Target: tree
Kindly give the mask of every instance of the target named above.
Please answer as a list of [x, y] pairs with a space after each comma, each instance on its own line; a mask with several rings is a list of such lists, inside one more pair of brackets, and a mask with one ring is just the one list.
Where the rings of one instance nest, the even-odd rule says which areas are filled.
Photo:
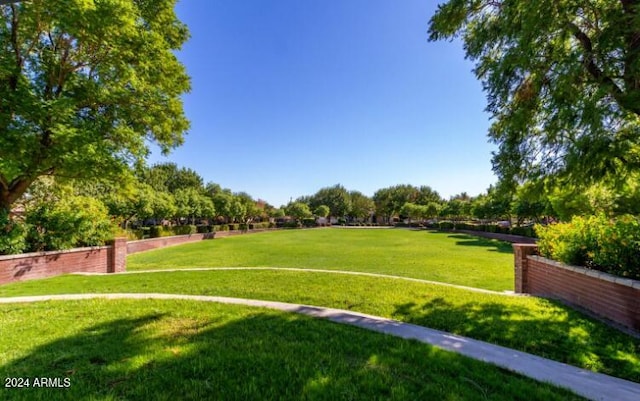
[[372, 199], [358, 191], [350, 191], [349, 196], [351, 207], [348, 216], [357, 219], [368, 220], [373, 213], [375, 209], [375, 205]]
[[589, 182], [600, 177], [625, 178], [624, 172], [640, 168], [640, 3], [636, 0], [583, 1], [561, 0], [514, 1], [502, 0], [449, 0], [439, 6], [429, 25], [430, 40], [450, 39], [460, 34], [468, 57], [476, 62], [475, 74], [482, 82], [488, 98], [488, 110], [494, 118], [488, 135], [500, 148], [493, 158], [494, 169], [501, 179], [511, 183], [529, 178], [559, 175], [568, 177], [575, 182]]
[[179, 190], [192, 189], [203, 192], [206, 190], [204, 186], [202, 177], [192, 169], [183, 167], [179, 168], [175, 163], [159, 163], [147, 168], [147, 167], [140, 168], [138, 174], [141, 181], [149, 185], [158, 191], [168, 192], [174, 194]]
[[404, 216], [408, 217], [410, 224], [412, 220], [422, 220], [429, 216], [430, 208], [426, 205], [421, 205], [409, 202], [402, 206], [400, 213]]
[[315, 207], [314, 213], [316, 216], [324, 218], [328, 217], [330, 210], [328, 206], [324, 205], [321, 205], [316, 208]]
[[326, 187], [321, 189], [309, 199], [309, 208], [314, 209], [321, 205], [325, 205], [329, 207], [330, 211], [330, 216], [338, 217], [340, 218], [345, 216], [349, 213], [351, 206], [349, 193], [342, 185], [338, 184], [332, 187]]
[[[388, 220], [400, 212], [401, 208], [407, 203], [417, 203], [417, 201], [422, 195], [425, 201], [431, 197], [431, 195], [425, 197], [424, 195], [430, 192], [430, 188], [424, 186], [425, 190], [421, 194], [421, 190], [411, 185], [403, 184], [380, 189], [374, 193], [373, 199], [375, 204], [377, 214], [384, 217]], [[425, 188], [429, 188], [428, 192]]]
[[291, 217], [299, 221], [303, 219], [312, 217], [313, 215], [307, 204], [300, 202], [294, 202], [286, 206], [286, 213]]
[[0, 209], [9, 210], [39, 176], [87, 177], [118, 176], [130, 163], [142, 161], [148, 152], [146, 140], [153, 139], [165, 153], [181, 143], [189, 124], [183, 113], [181, 95], [189, 90], [189, 78], [174, 54], [188, 37], [187, 27], [177, 19], [174, 10], [175, 0], [117, 1], [55, 1], [33, 0], [16, 4], [0, 5], [0, 47], [4, 50], [0, 62], [0, 205]]

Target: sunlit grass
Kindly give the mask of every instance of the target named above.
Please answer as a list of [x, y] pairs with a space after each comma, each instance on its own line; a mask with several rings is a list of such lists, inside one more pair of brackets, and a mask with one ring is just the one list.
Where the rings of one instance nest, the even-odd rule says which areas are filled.
[[128, 270], [230, 266], [228, 267], [263, 266], [347, 270], [403, 276], [500, 291], [513, 289], [513, 257], [511, 245], [503, 242], [458, 234], [399, 229], [314, 229], [310, 230], [288, 230], [224, 238], [194, 243], [131, 255], [127, 258]]
[[640, 341], [587, 317], [567, 307], [546, 300], [533, 297], [519, 297], [482, 293], [444, 286], [399, 280], [327, 273], [256, 270], [252, 271], [213, 271], [165, 272], [100, 276], [62, 276], [50, 279], [12, 284], [0, 287], [0, 296], [36, 295], [74, 293], [110, 293], [149, 292], [224, 296], [289, 302], [346, 309], [387, 317], [459, 334], [513, 348], [577, 366], [640, 382]]
[[0, 389], [2, 400], [46, 401], [65, 400], [337, 400], [555, 400], [581, 399], [566, 391], [506, 372], [496, 367], [422, 344], [308, 317], [254, 308], [187, 301], [129, 300], [89, 300], [0, 305], [0, 377], [38, 378], [43, 377], [69, 379], [70, 388], [42, 388]]

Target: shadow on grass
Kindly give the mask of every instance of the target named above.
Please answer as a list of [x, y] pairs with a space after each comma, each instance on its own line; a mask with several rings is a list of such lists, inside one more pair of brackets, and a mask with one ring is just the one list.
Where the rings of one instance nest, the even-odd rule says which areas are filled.
[[471, 236], [464, 234], [451, 234], [447, 236], [448, 238], [459, 239], [456, 241], [456, 245], [463, 246], [470, 246], [487, 248], [487, 250], [493, 252], [506, 253], [513, 254], [513, 249], [512, 244], [505, 242], [497, 240]]
[[70, 378], [70, 388], [48, 388], [2, 389], [5, 400], [270, 400], [406, 399], [529, 400], [580, 399], [564, 391], [526, 379], [479, 362], [421, 344], [301, 316], [266, 312], [254, 314], [240, 319], [214, 322], [173, 319], [167, 326], [164, 315], [151, 314], [133, 319], [117, 319], [98, 324], [74, 335], [64, 337], [35, 349], [28, 355], [0, 368], [3, 377], [53, 377]]
[[640, 352], [640, 341], [602, 325], [569, 308], [556, 308], [557, 304], [549, 300], [549, 314], [544, 316], [534, 315], [530, 309], [515, 305], [507, 305], [499, 303], [481, 303], [471, 302], [457, 306], [441, 298], [437, 298], [423, 304], [409, 303], [397, 305], [393, 316], [397, 319], [423, 326], [435, 328], [505, 346], [599, 372], [640, 382], [640, 367], [637, 362]]

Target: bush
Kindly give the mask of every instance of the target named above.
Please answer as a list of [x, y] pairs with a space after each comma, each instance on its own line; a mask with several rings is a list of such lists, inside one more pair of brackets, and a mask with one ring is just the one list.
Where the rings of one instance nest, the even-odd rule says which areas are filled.
[[512, 227], [511, 230], [511, 234], [529, 237], [535, 237], [534, 227], [530, 226], [525, 226], [527, 227]]
[[27, 247], [27, 240], [26, 236], [27, 232], [27, 226], [23, 223], [18, 222], [9, 218], [8, 214], [5, 212], [0, 212], [0, 255], [15, 254], [22, 253]]
[[547, 226], [536, 225], [535, 229], [540, 239], [538, 243], [541, 255], [568, 264], [584, 266], [627, 278], [640, 279], [640, 223], [636, 217], [630, 216], [622, 216], [616, 219], [609, 219], [603, 215], [583, 217], [575, 216], [569, 223], [559, 223]]
[[197, 228], [197, 233], [209, 233], [213, 232], [213, 226], [209, 225], [198, 225]]
[[454, 223], [449, 221], [443, 221], [438, 223], [438, 228], [447, 230], [455, 228], [454, 227]]
[[162, 237], [162, 226], [152, 226], [150, 227], [149, 228], [149, 237], [152, 238], [157, 238]]
[[194, 225], [184, 225], [180, 226], [174, 226], [170, 229], [172, 230], [174, 235], [188, 235], [195, 234], [197, 231], [197, 227]]
[[55, 203], [42, 203], [26, 213], [26, 220], [30, 227], [27, 236], [29, 250], [40, 251], [59, 250], [82, 246], [101, 246], [114, 237], [115, 227], [110, 218], [107, 209], [103, 203], [93, 197], [76, 196], [67, 198]]
[[317, 225], [316, 220], [313, 218], [306, 218], [302, 219], [302, 225], [305, 227], [316, 227]]

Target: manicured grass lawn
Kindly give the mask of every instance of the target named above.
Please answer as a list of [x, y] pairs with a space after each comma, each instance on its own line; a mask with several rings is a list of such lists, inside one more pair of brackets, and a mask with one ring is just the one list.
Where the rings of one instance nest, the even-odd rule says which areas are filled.
[[128, 270], [229, 266], [227, 267], [264, 266], [344, 270], [404, 276], [500, 291], [513, 289], [513, 257], [511, 244], [459, 234], [395, 229], [335, 229], [289, 230], [232, 237], [155, 250], [129, 256], [127, 260]]
[[89, 300], [0, 305], [0, 377], [38, 378], [43, 377], [69, 379], [69, 388], [44, 388], [0, 389], [0, 398], [7, 400], [199, 400], [555, 400], [582, 399], [566, 391], [533, 381], [486, 364], [422, 344], [308, 317], [247, 307], [183, 301], [129, 300]]
[[77, 293], [150, 292], [224, 296], [298, 303], [352, 310], [396, 319], [495, 343], [577, 366], [640, 382], [640, 341], [591, 319], [567, 307], [545, 300], [532, 297], [519, 297], [475, 292], [451, 287], [398, 280], [327, 273], [256, 270], [252, 271], [211, 271], [167, 272], [98, 276], [62, 276], [50, 279], [11, 284], [0, 287], [0, 296], [8, 296]]

